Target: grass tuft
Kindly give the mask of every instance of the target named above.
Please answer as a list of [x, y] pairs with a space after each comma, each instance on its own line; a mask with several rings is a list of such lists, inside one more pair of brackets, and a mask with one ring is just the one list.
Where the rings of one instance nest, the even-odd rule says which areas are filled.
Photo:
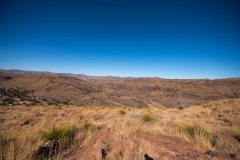
[[55, 124], [51, 129], [44, 132], [42, 136], [42, 139], [47, 142], [48, 141], [58, 140], [62, 140], [70, 142], [74, 140], [74, 137], [78, 130], [78, 128], [74, 125], [59, 126], [55, 126]]
[[219, 109], [216, 107], [211, 109], [213, 110], [211, 111], [215, 112]]
[[143, 115], [142, 119], [144, 122], [155, 121], [158, 119], [156, 117], [149, 114], [144, 114], [146, 115]]
[[53, 109], [59, 109], [59, 110], [63, 108], [60, 106], [54, 106]]
[[213, 146], [213, 135], [206, 129], [200, 126], [190, 125], [185, 125], [187, 126], [177, 127], [175, 130], [175, 134], [178, 136], [189, 140], [196, 144], [202, 148], [206, 148], [211, 149]]
[[177, 108], [180, 110], [184, 109], [185, 107], [182, 105], [181, 105]]
[[142, 133], [150, 135], [154, 135], [155, 134], [153, 130], [144, 130], [140, 128], [137, 128], [135, 131], [138, 133]]
[[122, 115], [125, 115], [126, 113], [126, 111], [125, 110], [121, 110], [118, 112]]
[[81, 130], [85, 130], [86, 131], [91, 130], [95, 130], [96, 129], [95, 125], [89, 122], [85, 122], [81, 128]]

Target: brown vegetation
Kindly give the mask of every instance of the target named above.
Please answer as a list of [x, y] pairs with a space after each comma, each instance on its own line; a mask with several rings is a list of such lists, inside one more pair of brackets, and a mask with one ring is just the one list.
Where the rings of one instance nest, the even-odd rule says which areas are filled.
[[[0, 107], [1, 120], [0, 131], [0, 159], [5, 160], [15, 159], [24, 160], [36, 158], [41, 159], [41, 156], [50, 159], [88, 159], [92, 158], [115, 159], [161, 159], [185, 158], [192, 159], [206, 159], [222, 157], [228, 159], [235, 158], [240, 159], [240, 144], [239, 140], [240, 130], [240, 121], [239, 117], [240, 111], [240, 99], [225, 99], [211, 102], [201, 105], [194, 106], [180, 110], [177, 108], [153, 107], [141, 108], [133, 108], [127, 107], [123, 108], [115, 107], [104, 107], [89, 106], [82, 107], [65, 105], [60, 107], [56, 106], [4, 106]], [[46, 142], [48, 138], [53, 141]], [[53, 126], [56, 127], [53, 132]], [[123, 115], [121, 111], [125, 112]]]
[[181, 107], [179, 109], [185, 108], [194, 105], [202, 104], [216, 100], [221, 99], [239, 98], [240, 92], [240, 78], [230, 79], [208, 80], [198, 79], [200, 80], [173, 80], [157, 78], [124, 78], [104, 77], [100, 78], [84, 77], [80, 76], [80, 77], [61, 76], [56, 74], [36, 73], [22, 74], [16, 74], [4, 72], [0, 72], [0, 97], [0, 105], [13, 105], [24, 104], [29, 106], [42, 104], [47, 105], [69, 105], [71, 104], [81, 106], [103, 106], [136, 107], [140, 108], [149, 107], [159, 107], [163, 106], [173, 108]]

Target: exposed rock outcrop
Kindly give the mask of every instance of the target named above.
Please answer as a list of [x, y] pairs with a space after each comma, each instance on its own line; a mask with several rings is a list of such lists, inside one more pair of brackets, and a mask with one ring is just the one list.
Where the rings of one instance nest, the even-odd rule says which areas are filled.
[[96, 137], [96, 141], [89, 145], [83, 148], [75, 149], [71, 149], [66, 151], [61, 154], [61, 159], [71, 160], [75, 159], [79, 160], [94, 159], [92, 160], [113, 159], [120, 159], [127, 158], [132, 159], [155, 160], [186, 160], [184, 159], [193, 160], [230, 160], [234, 158], [221, 154], [217, 152], [208, 150], [209, 151], [204, 151], [196, 148], [194, 144], [183, 139], [176, 137], [166, 136], [162, 135], [152, 136], [146, 134], [138, 133], [130, 134], [128, 138], [129, 139], [117, 140], [114, 138], [114, 134], [110, 131], [100, 131]]

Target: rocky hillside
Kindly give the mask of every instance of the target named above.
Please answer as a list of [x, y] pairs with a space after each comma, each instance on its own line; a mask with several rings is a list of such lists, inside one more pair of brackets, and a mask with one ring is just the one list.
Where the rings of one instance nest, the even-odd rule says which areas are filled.
[[0, 106], [0, 160], [20, 159], [29, 160], [41, 160], [45, 159], [58, 160], [87, 160], [91, 159], [98, 160], [173, 160], [233, 160], [240, 159], [240, 98], [236, 99], [229, 99], [219, 100], [183, 109], [159, 107], [140, 108], [122, 107], [84, 107], [66, 105], [62, 106]]
[[192, 105], [203, 104], [214, 100], [221, 99], [238, 98], [240, 94], [240, 79], [198, 80], [174, 80], [155, 78], [130, 78], [108, 77], [93, 77], [64, 76], [56, 74], [36, 73], [21, 74], [17, 73], [0, 72], [0, 92], [1, 96], [0, 103], [2, 105], [26, 104], [27, 105], [44, 103], [49, 105], [53, 104], [57, 105], [64, 104], [72, 104], [82, 106], [119, 106], [142, 107], [152, 106], [157, 107], [163, 106], [170, 107], [177, 107], [180, 105], [187, 107]]

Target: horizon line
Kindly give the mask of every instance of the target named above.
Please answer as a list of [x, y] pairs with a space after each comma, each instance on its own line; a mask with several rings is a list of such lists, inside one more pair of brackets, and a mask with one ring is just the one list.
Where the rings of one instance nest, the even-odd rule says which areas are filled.
[[[105, 75], [105, 76], [103, 75], [99, 76], [83, 74], [84, 73], [73, 73], [69, 72], [69, 73], [60, 72], [60, 73], [48, 71], [34, 71], [18, 69], [1, 69], [0, 67], [0, 71], [11, 72], [25, 72], [34, 73], [34, 72], [37, 73], [54, 74], [61, 74], [59, 75], [63, 74], [76, 75], [80, 75], [88, 77], [107, 77], [124, 78], [157, 78], [161, 79], [178, 80], [211, 80], [228, 79], [239, 79], [240, 77], [229, 77], [225, 78], [227, 77], [219, 78], [166, 78], [155, 76], [144, 76], [140, 77], [126, 76], [119, 76]], [[26, 74], [28, 73], [24, 73]]]

